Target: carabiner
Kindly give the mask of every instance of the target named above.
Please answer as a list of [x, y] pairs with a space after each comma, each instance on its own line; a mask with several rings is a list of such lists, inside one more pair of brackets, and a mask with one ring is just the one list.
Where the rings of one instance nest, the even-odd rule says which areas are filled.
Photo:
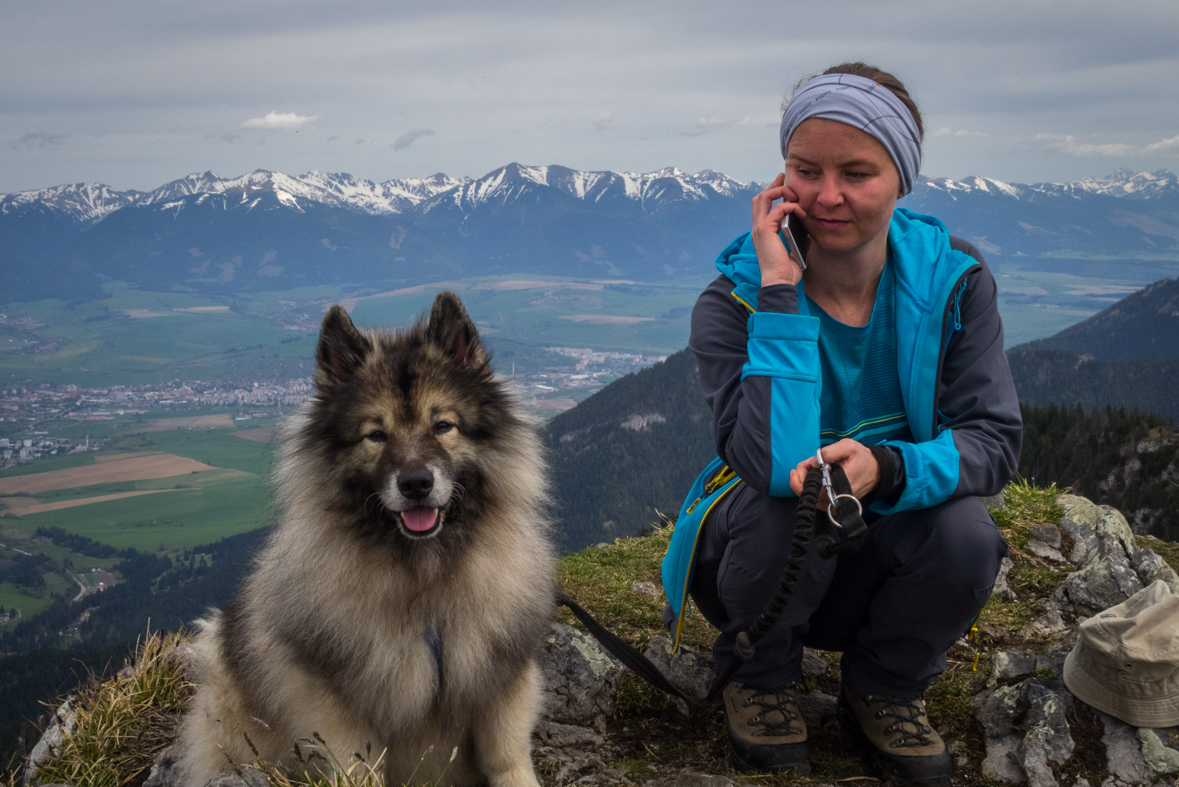
[[862, 504], [853, 494], [836, 494], [834, 490], [830, 472], [832, 467], [822, 459], [821, 448], [817, 450], [816, 456], [822, 476], [822, 483], [829, 499], [829, 506], [827, 512], [827, 516], [834, 526], [842, 532], [843, 525], [835, 519], [835, 513], [840, 498], [847, 498], [853, 501], [857, 507], [857, 515], [862, 517]]

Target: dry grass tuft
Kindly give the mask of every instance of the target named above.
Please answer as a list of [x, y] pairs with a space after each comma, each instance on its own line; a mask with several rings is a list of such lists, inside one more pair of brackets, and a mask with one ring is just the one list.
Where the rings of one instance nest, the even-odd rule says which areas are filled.
[[145, 778], [158, 754], [172, 742], [182, 712], [192, 692], [176, 653], [176, 645], [184, 639], [183, 634], [157, 634], [148, 635], [138, 644], [134, 657], [116, 677], [104, 681], [92, 676], [88, 684], [80, 690], [73, 704], [77, 717], [72, 734], [65, 737], [55, 756], [40, 766], [37, 776], [43, 784], [66, 784], [78, 787], [119, 787], [138, 784]]

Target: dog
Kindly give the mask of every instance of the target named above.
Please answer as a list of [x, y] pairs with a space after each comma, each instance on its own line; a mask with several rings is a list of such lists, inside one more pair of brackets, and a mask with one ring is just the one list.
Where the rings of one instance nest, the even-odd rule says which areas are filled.
[[543, 452], [536, 427], [507, 381], [494, 373], [478, 334], [457, 295], [441, 292], [426, 319], [402, 332], [359, 331], [338, 304], [325, 312], [317, 349], [316, 393], [281, 434], [276, 474], [280, 519], [234, 602], [200, 622], [192, 653], [197, 690], [181, 726], [177, 763], [185, 787], [199, 787], [234, 763], [264, 762], [295, 767], [316, 750], [320, 770], [345, 769], [360, 756], [370, 763], [384, 751], [385, 783], [489, 784], [493, 787], [536, 787], [530, 744], [539, 704], [539, 675], [535, 659], [553, 612], [555, 583]]

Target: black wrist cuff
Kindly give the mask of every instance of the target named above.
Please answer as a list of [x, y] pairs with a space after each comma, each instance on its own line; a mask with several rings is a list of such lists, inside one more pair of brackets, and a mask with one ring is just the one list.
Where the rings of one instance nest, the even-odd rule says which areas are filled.
[[876, 445], [868, 447], [879, 466], [879, 478], [876, 486], [867, 497], [866, 502], [879, 499], [890, 505], [894, 504], [899, 498], [904, 488], [904, 476], [902, 460], [899, 452], [888, 446]]

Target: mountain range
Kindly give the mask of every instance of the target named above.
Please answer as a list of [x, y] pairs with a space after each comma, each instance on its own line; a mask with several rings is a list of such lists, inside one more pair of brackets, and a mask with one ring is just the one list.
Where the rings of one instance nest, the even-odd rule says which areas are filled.
[[[209, 172], [190, 175], [147, 192], [117, 190], [102, 184], [78, 184], [0, 195], [0, 288], [9, 300], [98, 297], [104, 281], [119, 280], [144, 289], [169, 290], [180, 287], [211, 293], [274, 291], [319, 284], [346, 284], [359, 287], [414, 284], [470, 275], [529, 273], [583, 277], [623, 277], [645, 281], [696, 280], [711, 276], [711, 263], [721, 244], [748, 228], [749, 201], [762, 185], [740, 182], [708, 169], [693, 175], [671, 168], [645, 174], [579, 171], [559, 166], [528, 166], [511, 163], [476, 179], [445, 176], [375, 182], [348, 175], [311, 172], [297, 177], [261, 170], [232, 179]], [[1109, 177], [1062, 184], [1013, 184], [985, 178], [924, 178], [901, 205], [940, 217], [954, 234], [970, 239], [990, 257], [1040, 260], [1067, 265], [1069, 259], [1172, 259], [1179, 244], [1179, 180], [1172, 172], [1138, 173], [1120, 169]]]

